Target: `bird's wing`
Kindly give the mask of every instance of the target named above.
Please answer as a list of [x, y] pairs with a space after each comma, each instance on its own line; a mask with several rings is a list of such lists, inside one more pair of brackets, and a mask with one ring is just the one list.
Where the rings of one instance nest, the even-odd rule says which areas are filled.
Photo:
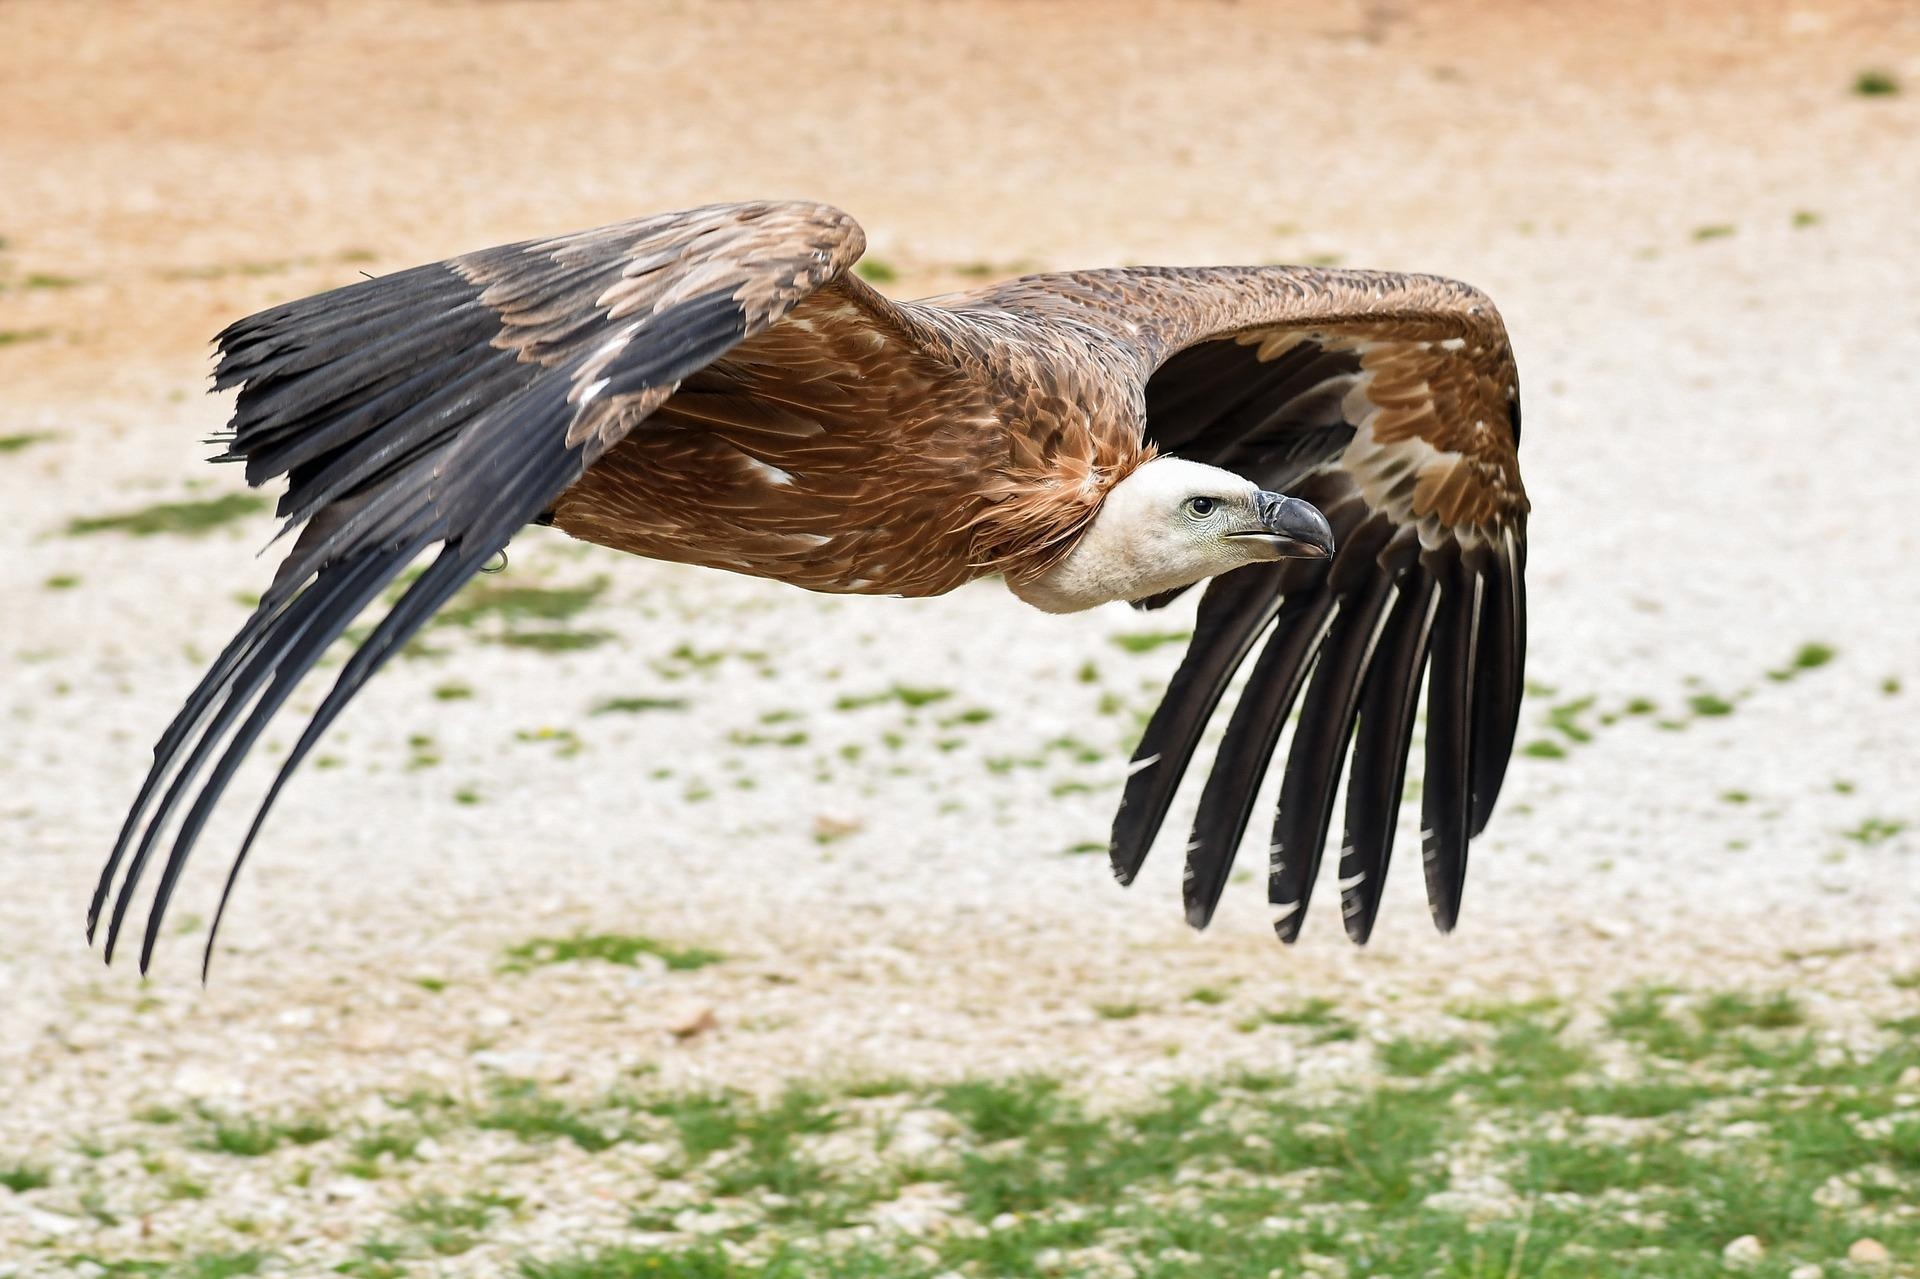
[[88, 917], [91, 937], [124, 860], [126, 866], [106, 938], [109, 961], [139, 880], [168, 821], [206, 775], [177, 832], [150, 910], [140, 964], [144, 971], [179, 872], [219, 796], [268, 721], [323, 652], [413, 559], [438, 543], [441, 549], [355, 651], [273, 782], [226, 882], [229, 891], [268, 807], [320, 734], [381, 664], [521, 528], [668, 397], [681, 380], [778, 321], [809, 294], [832, 284], [863, 251], [860, 226], [839, 210], [806, 202], [713, 206], [468, 254], [286, 304], [239, 321], [220, 335], [216, 388], [241, 386], [224, 460], [244, 460], [249, 483], [289, 477], [279, 514], [303, 531], [259, 606], [206, 674], [166, 733], [99, 882]]
[[1185, 905], [1195, 927], [1209, 922], [1287, 719], [1299, 705], [1269, 845], [1269, 896], [1279, 937], [1292, 941], [1303, 921], [1347, 760], [1345, 831], [1339, 869], [1347, 933], [1364, 943], [1374, 923], [1391, 849], [1423, 677], [1426, 685], [1422, 829], [1428, 897], [1437, 926], [1449, 931], [1458, 915], [1469, 840], [1486, 826], [1512, 750], [1524, 679], [1526, 502], [1516, 462], [1520, 420], [1516, 372], [1501, 319], [1486, 296], [1452, 280], [1371, 272], [1265, 268], [1100, 273], [1118, 292], [1089, 289], [1089, 306], [1143, 353], [1146, 433], [1163, 451], [1222, 466], [1319, 506], [1334, 527], [1338, 548], [1331, 562], [1298, 560], [1251, 567], [1214, 579], [1202, 599], [1191, 644], [1137, 751], [1111, 841], [1115, 873], [1124, 883], [1136, 875], [1206, 727], [1238, 669], [1254, 659], [1204, 788], [1187, 854]]

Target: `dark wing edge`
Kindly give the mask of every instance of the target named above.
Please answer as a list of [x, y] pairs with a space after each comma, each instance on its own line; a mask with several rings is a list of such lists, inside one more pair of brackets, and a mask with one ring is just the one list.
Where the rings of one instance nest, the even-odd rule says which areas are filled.
[[[1389, 863], [1423, 683], [1427, 712], [1421, 795], [1423, 849], [1430, 913], [1443, 933], [1457, 923], [1469, 842], [1488, 825], [1512, 753], [1524, 681], [1526, 506], [1515, 457], [1519, 426], [1517, 382], [1504, 330], [1490, 302], [1466, 286], [1429, 277], [1279, 268], [1241, 273], [1190, 272], [1199, 299], [1181, 316], [1176, 272], [1153, 272], [1149, 297], [1189, 326], [1158, 360], [1146, 388], [1148, 436], [1164, 451], [1223, 466], [1320, 506], [1337, 534], [1335, 559], [1254, 566], [1216, 578], [1203, 594], [1191, 643], [1136, 751], [1109, 845], [1116, 877], [1130, 883], [1143, 863], [1212, 718], [1243, 665], [1253, 660], [1202, 791], [1188, 848], [1183, 893], [1189, 923], [1200, 929], [1210, 922], [1290, 716], [1298, 707], [1269, 845], [1269, 900], [1280, 939], [1297, 939], [1321, 864], [1344, 768], [1348, 778], [1339, 875], [1346, 932], [1359, 944], [1371, 936]], [[1238, 323], [1262, 287], [1281, 319], [1261, 326]], [[1207, 332], [1208, 308], [1235, 321]], [[1230, 301], [1215, 293], [1227, 276]]]
[[711, 206], [467, 254], [277, 306], [237, 322], [219, 335], [215, 390], [240, 386], [223, 461], [244, 461], [250, 485], [287, 475], [282, 532], [305, 526], [255, 611], [209, 669], [165, 733], [101, 875], [87, 917], [90, 942], [125, 862], [106, 935], [105, 958], [110, 963], [136, 889], [170, 821], [206, 774], [175, 835], [148, 913], [139, 969], [147, 971], [167, 906], [193, 846], [242, 759], [323, 652], [425, 550], [441, 548], [353, 653], [276, 775], [234, 860], [206, 941], [202, 979], [235, 881], [269, 808], [318, 737], [379, 667], [506, 543], [691, 374], [780, 319], [801, 299], [842, 275], [865, 247], [859, 224], [833, 207], [795, 201]]

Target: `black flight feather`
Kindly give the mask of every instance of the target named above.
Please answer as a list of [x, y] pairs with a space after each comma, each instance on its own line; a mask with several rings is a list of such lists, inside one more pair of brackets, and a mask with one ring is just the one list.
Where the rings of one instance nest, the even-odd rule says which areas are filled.
[[1350, 939], [1363, 945], [1369, 938], [1379, 907], [1393, 845], [1426, 655], [1435, 594], [1432, 579], [1417, 564], [1402, 573], [1396, 583], [1396, 597], [1378, 641], [1361, 690], [1347, 791], [1344, 846], [1339, 864], [1344, 922]]
[[1276, 744], [1326, 630], [1334, 602], [1328, 592], [1313, 590], [1289, 595], [1235, 707], [1202, 794], [1188, 846], [1183, 895], [1188, 924], [1203, 929], [1211, 920], [1248, 824], [1256, 797]]
[[1123, 885], [1132, 882], [1152, 845], [1209, 719], [1257, 638], [1280, 609], [1283, 563], [1252, 566], [1215, 579], [1207, 588], [1197, 613], [1193, 639], [1136, 748], [1110, 840], [1110, 856], [1114, 875]]

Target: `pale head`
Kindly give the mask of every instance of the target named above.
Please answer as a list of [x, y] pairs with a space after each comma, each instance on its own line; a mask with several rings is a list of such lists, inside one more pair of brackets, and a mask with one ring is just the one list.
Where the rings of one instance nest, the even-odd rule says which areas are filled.
[[1333, 534], [1323, 515], [1308, 503], [1259, 489], [1255, 484], [1226, 470], [1178, 458], [1160, 457], [1145, 462], [1112, 488], [1074, 547], [1044, 573], [1008, 583], [1018, 597], [1047, 612], [1072, 612], [1115, 601], [1131, 601], [1179, 588], [1251, 563], [1294, 557], [1327, 557], [1333, 552]]

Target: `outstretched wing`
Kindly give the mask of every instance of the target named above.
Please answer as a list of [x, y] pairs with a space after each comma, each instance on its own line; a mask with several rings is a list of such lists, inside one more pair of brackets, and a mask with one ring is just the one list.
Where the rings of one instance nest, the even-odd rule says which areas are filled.
[[1371, 934], [1389, 862], [1423, 677], [1426, 691], [1422, 824], [1428, 898], [1437, 927], [1450, 931], [1458, 916], [1469, 840], [1487, 825], [1511, 753], [1524, 680], [1526, 503], [1515, 456], [1521, 426], [1516, 373], [1504, 329], [1491, 301], [1466, 285], [1431, 277], [1295, 268], [1111, 273], [1120, 297], [1090, 291], [1102, 311], [1135, 314], [1146, 365], [1146, 433], [1163, 451], [1222, 466], [1319, 506], [1335, 529], [1338, 551], [1331, 561], [1288, 561], [1243, 569], [1213, 580], [1201, 602], [1193, 640], [1137, 751], [1111, 841], [1115, 874], [1126, 883], [1138, 872], [1207, 725], [1239, 668], [1254, 660], [1204, 788], [1187, 854], [1185, 897], [1189, 922], [1202, 928], [1211, 918], [1289, 715], [1299, 706], [1270, 840], [1269, 897], [1281, 939], [1297, 937], [1321, 861], [1343, 765], [1347, 765], [1345, 835], [1339, 866], [1346, 930], [1357, 943]]
[[815, 203], [761, 203], [707, 207], [473, 253], [289, 303], [239, 321], [220, 335], [216, 388], [241, 386], [224, 460], [243, 460], [252, 485], [286, 474], [290, 483], [279, 508], [288, 529], [305, 526], [257, 609], [209, 670], [156, 747], [155, 759], [99, 881], [87, 922], [91, 938], [122, 864], [127, 864], [106, 935], [109, 962], [138, 882], [166, 825], [205, 775], [174, 839], [150, 910], [140, 963], [144, 972], [174, 885], [206, 820], [245, 754], [322, 653], [414, 558], [437, 543], [442, 549], [356, 650], [278, 772], [228, 876], [229, 891], [261, 822], [292, 770], [365, 681], [477, 570], [691, 374], [782, 318], [799, 300], [837, 278], [863, 251], [863, 232], [847, 214]]

